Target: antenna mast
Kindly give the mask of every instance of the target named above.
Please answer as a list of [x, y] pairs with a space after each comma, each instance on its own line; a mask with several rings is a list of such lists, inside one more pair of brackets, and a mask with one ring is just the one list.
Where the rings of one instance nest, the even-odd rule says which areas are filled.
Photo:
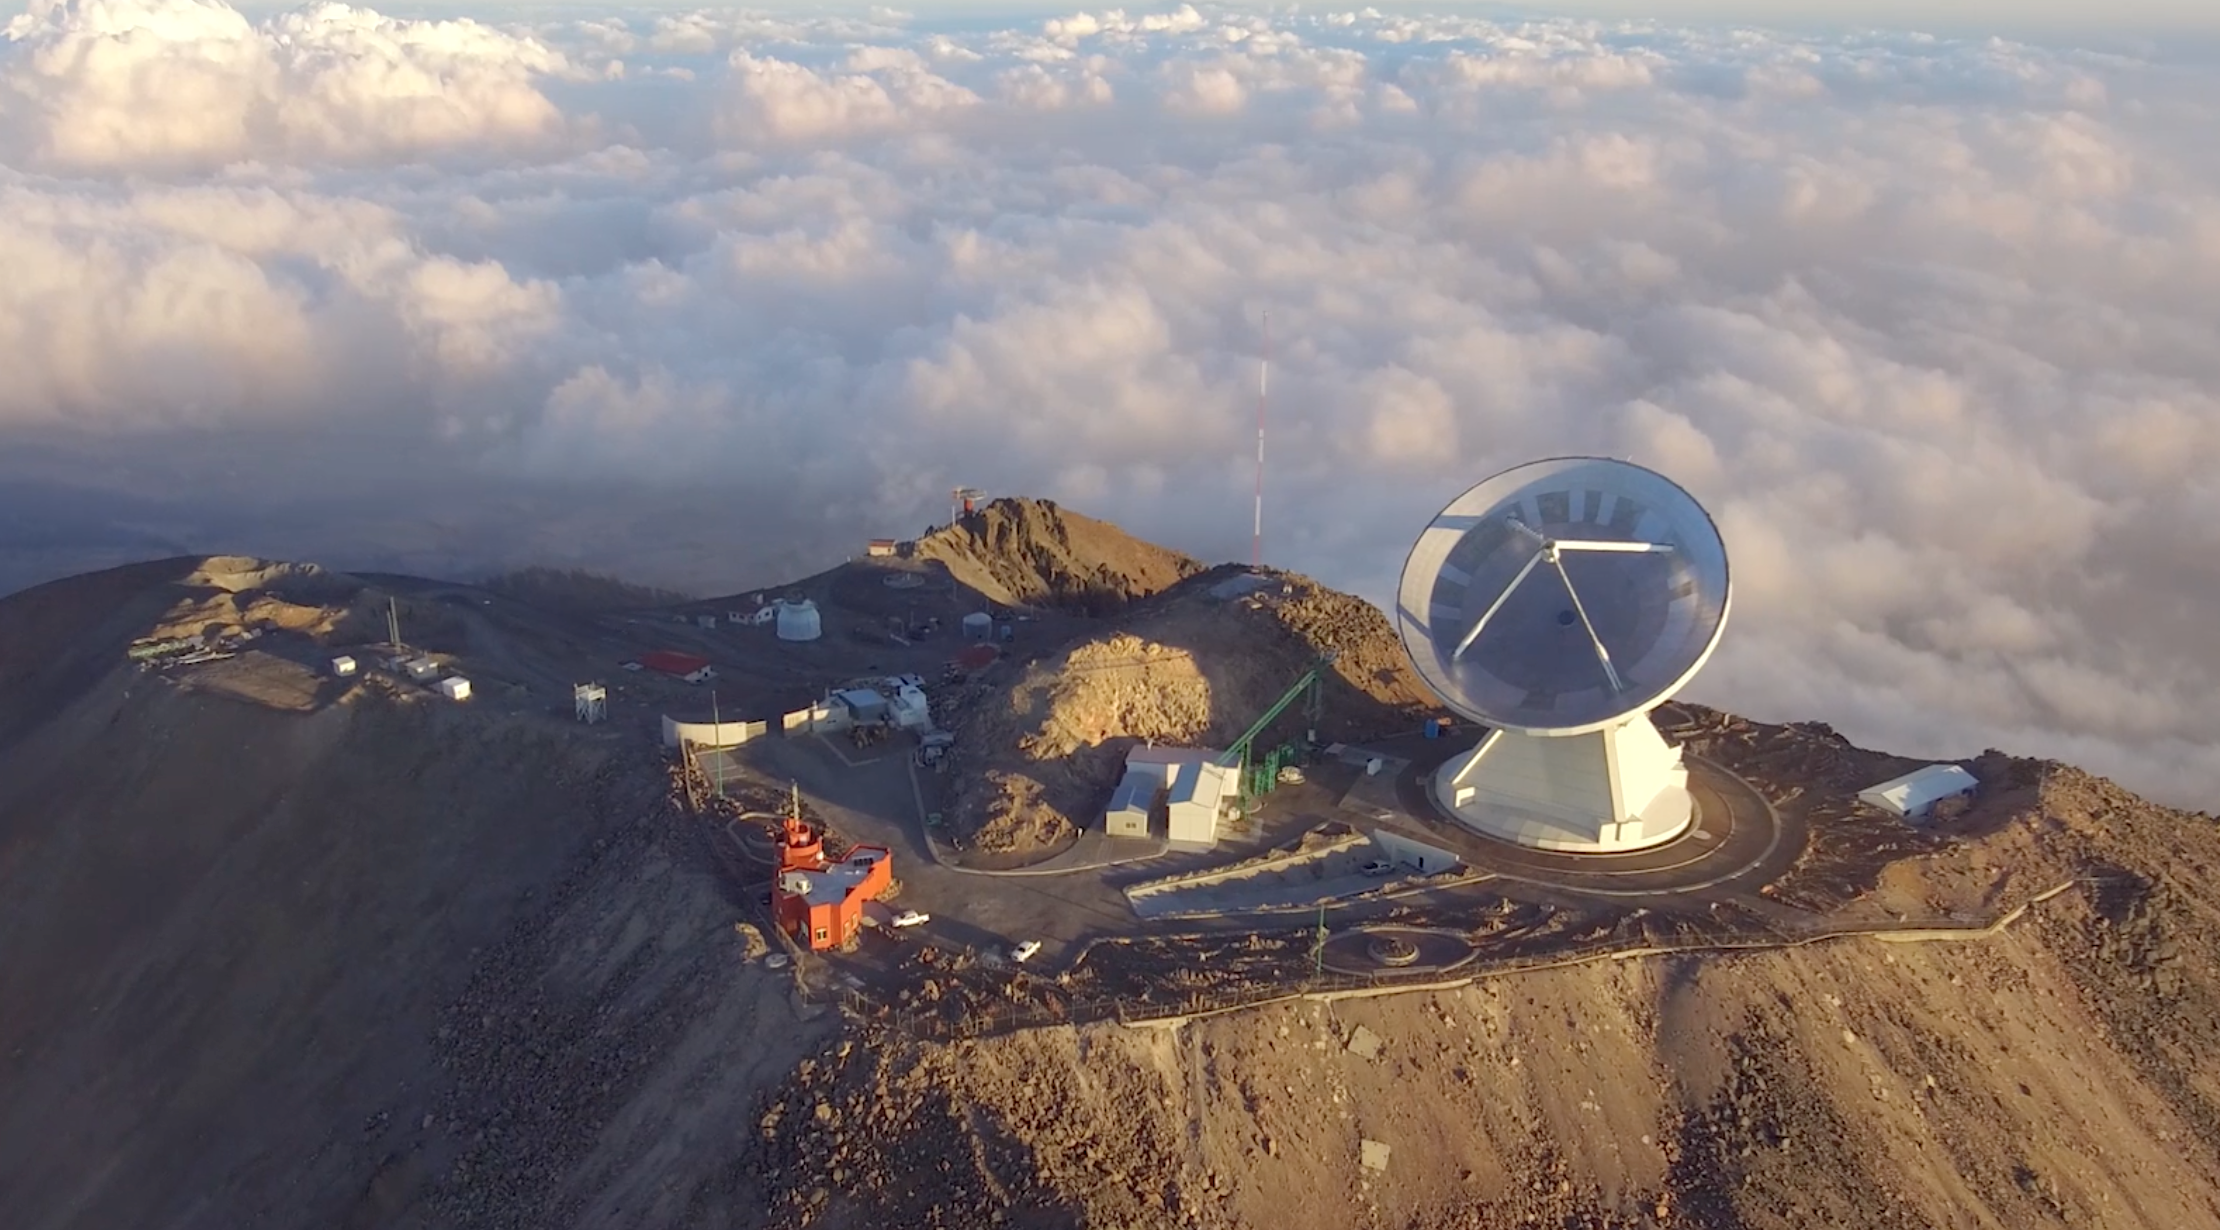
[[389, 630], [389, 640], [397, 652], [404, 647], [400, 638], [397, 611], [397, 600], [389, 595], [389, 610], [388, 614]]
[[1263, 346], [1260, 360], [1257, 423], [1257, 442], [1252, 549], [1252, 570], [1261, 567], [1261, 534], [1265, 455], [1265, 436], [1270, 348], [1269, 313], [1268, 308], [1263, 315]]

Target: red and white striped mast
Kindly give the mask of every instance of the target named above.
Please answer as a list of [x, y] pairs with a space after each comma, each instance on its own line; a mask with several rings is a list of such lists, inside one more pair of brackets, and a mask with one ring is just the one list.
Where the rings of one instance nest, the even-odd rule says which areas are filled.
[[1257, 414], [1257, 440], [1252, 547], [1252, 571], [1261, 568], [1261, 537], [1265, 455], [1265, 437], [1270, 349], [1269, 314], [1267, 309], [1263, 316], [1263, 346], [1260, 360]]

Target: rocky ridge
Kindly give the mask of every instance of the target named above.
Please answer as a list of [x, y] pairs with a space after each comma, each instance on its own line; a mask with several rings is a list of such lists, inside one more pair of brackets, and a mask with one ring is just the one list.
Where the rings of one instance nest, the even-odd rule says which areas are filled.
[[1065, 510], [1050, 500], [1003, 498], [917, 540], [911, 547], [915, 558], [942, 563], [956, 582], [1008, 607], [1046, 607], [1086, 615], [1108, 614], [1204, 570], [1201, 562], [1133, 537], [1114, 525]]

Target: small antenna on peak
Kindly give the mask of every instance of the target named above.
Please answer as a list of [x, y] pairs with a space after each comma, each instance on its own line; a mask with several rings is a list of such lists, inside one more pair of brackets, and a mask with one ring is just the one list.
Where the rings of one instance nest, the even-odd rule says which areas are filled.
[[1271, 352], [1270, 342], [1269, 313], [1268, 308], [1263, 314], [1262, 349], [1260, 358], [1257, 424], [1257, 443], [1252, 546], [1252, 570], [1261, 568], [1261, 534], [1264, 481], [1266, 413], [1268, 401], [1268, 375]]

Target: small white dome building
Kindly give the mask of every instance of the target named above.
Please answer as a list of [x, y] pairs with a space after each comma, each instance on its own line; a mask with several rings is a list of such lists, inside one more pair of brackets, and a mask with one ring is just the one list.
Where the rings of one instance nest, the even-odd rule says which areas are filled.
[[777, 606], [776, 631], [778, 639], [785, 641], [814, 641], [822, 636], [822, 622], [820, 612], [812, 600], [804, 598], [799, 600], [782, 600]]

